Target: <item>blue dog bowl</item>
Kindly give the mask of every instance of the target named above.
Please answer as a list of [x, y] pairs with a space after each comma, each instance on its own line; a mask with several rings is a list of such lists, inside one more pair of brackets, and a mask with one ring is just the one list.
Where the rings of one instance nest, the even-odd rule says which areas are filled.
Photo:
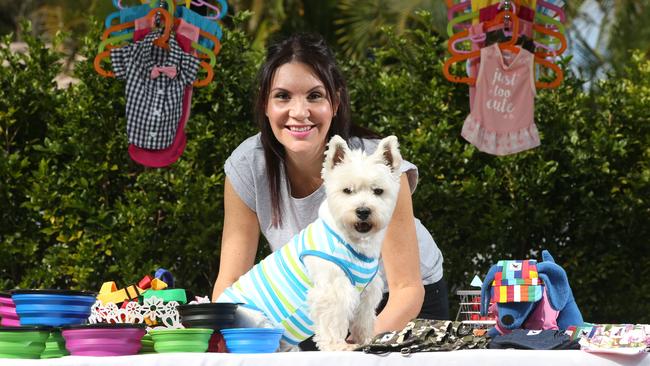
[[224, 338], [227, 348], [230, 353], [273, 353], [278, 349], [280, 340], [285, 329], [267, 328], [231, 328], [220, 330]]
[[75, 325], [85, 323], [91, 312], [91, 308], [96, 300], [96, 293], [84, 291], [60, 290], [11, 290], [12, 298], [16, 306], [16, 312], [20, 319], [21, 325], [29, 325], [50, 326], [57, 327], [67, 325]]

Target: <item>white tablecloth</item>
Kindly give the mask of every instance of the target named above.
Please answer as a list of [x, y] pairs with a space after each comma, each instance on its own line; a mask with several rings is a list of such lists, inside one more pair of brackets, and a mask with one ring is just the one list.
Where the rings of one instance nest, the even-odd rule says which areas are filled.
[[377, 365], [396, 366], [404, 365], [413, 366], [453, 365], [500, 366], [514, 365], [521, 366], [546, 366], [575, 365], [579, 366], [620, 365], [650, 365], [650, 356], [644, 353], [631, 356], [604, 354], [593, 354], [576, 350], [553, 351], [499, 350], [462, 350], [464, 351], [419, 353], [408, 356], [403, 356], [397, 353], [382, 355], [374, 355], [357, 352], [300, 352], [265, 354], [184, 353], [150, 354], [116, 357], [93, 357], [67, 356], [59, 359], [37, 360], [0, 359], [0, 366], [100, 366], [104, 365], [143, 366], [317, 366], [373, 366]]

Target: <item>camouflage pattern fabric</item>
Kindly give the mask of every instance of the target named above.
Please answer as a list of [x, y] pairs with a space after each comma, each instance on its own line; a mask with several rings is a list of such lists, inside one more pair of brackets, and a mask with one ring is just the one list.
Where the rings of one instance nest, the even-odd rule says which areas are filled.
[[464, 349], [485, 349], [490, 339], [480, 330], [474, 331], [471, 326], [455, 321], [444, 320], [414, 319], [408, 323], [404, 329], [400, 331], [385, 332], [376, 336], [367, 344], [360, 346], [355, 350], [367, 353], [376, 353], [399, 352], [405, 355], [416, 352], [449, 351]]

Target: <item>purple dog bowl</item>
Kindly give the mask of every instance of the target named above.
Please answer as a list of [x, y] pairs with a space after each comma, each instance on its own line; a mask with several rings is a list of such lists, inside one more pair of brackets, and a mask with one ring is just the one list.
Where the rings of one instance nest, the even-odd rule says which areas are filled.
[[9, 293], [0, 292], [0, 326], [7, 327], [15, 327], [20, 326], [19, 318], [16, 312], [15, 304], [13, 302]]
[[141, 339], [146, 333], [144, 324], [114, 324], [102, 323], [100, 324], [74, 325], [62, 327], [62, 334], [65, 339], [65, 346], [71, 355], [84, 356], [120, 356], [137, 354], [141, 346]]

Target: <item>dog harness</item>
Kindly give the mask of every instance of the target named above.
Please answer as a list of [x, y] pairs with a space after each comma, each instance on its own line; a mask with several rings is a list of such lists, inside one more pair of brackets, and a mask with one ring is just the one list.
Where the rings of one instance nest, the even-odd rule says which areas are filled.
[[353, 286], [361, 293], [378, 272], [378, 258], [369, 258], [357, 252], [325, 223], [322, 219], [317, 219], [295, 236], [279, 250], [275, 251], [242, 276], [218, 298], [216, 302], [226, 302], [241, 303], [245, 306], [264, 313], [276, 326], [284, 328], [283, 340], [291, 344], [295, 345], [313, 335], [313, 322], [310, 318], [307, 303], [307, 292], [313, 286], [303, 262], [306, 256], [316, 256], [333, 263], [343, 270]]

